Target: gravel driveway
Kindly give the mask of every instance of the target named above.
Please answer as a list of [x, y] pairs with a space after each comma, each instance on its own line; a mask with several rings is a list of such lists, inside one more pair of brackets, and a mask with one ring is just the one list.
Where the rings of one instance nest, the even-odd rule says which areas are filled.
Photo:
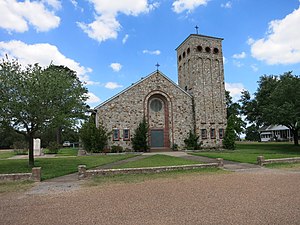
[[0, 195], [0, 223], [5, 225], [12, 224], [20, 225], [67, 224], [114, 224], [118, 225], [169, 224], [229, 224], [240, 225], [245, 224], [249, 225], [254, 224], [300, 224], [300, 172], [281, 172], [277, 170], [263, 170], [254, 172], [207, 175], [190, 175], [179, 178], [159, 179], [140, 183], [122, 184], [110, 184], [94, 187], [84, 187], [77, 190], [50, 193], [45, 195], [37, 194], [27, 194], [23, 193]]

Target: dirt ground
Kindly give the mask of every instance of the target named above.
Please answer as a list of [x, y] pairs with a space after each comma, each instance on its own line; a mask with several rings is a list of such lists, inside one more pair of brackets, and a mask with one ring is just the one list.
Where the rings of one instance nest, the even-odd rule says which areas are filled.
[[150, 180], [145, 182], [124, 184], [117, 183], [91, 187], [82, 187], [78, 189], [61, 192], [51, 192], [47, 194], [13, 193], [0, 195], [0, 224], [25, 225], [64, 224], [114, 224], [118, 225], [169, 224], [232, 224], [237, 225], [248, 224], [281, 224], [300, 224], [300, 173], [292, 171], [265, 170], [250, 172], [236, 172], [228, 174], [193, 175], [174, 178]]

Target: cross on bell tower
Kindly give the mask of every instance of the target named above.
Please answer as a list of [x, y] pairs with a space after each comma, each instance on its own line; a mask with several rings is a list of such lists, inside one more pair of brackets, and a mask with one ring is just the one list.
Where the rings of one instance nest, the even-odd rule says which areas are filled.
[[198, 30], [199, 28], [196, 24], [195, 28], [196, 30], [196, 34], [198, 34]]

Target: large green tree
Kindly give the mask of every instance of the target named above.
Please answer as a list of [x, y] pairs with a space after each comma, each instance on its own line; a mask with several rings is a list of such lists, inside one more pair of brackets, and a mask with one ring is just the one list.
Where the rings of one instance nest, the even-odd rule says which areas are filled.
[[58, 128], [60, 122], [68, 120], [69, 122], [73, 121], [79, 117], [82, 117], [86, 109], [85, 102], [87, 98], [87, 90], [77, 77], [75, 72], [66, 67], [51, 65], [45, 68], [40, 67], [38, 64], [28, 65], [24, 67], [15, 60], [3, 59], [0, 65], [0, 121], [8, 123], [15, 131], [25, 136], [29, 143], [29, 165], [34, 167], [33, 140], [38, 132], [51, 124], [56, 124]]
[[241, 117], [241, 107], [239, 103], [233, 101], [229, 91], [226, 91], [225, 94], [226, 100], [227, 116], [227, 120], [228, 120], [230, 116], [232, 121], [232, 126], [237, 136], [239, 136], [244, 130], [246, 126], [246, 124]]
[[267, 125], [274, 124], [283, 125], [289, 128], [293, 135], [295, 145], [299, 145], [299, 137], [298, 133], [300, 128], [300, 77], [292, 74], [292, 72], [287, 72], [279, 76], [270, 75], [270, 76], [263, 75], [258, 82], [259, 86], [252, 100], [248, 91], [243, 91], [241, 101], [243, 106], [242, 109], [248, 120], [258, 125]]

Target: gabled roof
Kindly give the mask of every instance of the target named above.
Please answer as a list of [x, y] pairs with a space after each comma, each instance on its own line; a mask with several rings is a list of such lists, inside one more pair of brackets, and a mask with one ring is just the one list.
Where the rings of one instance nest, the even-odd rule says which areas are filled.
[[221, 38], [209, 36], [197, 34], [190, 34], [179, 46], [174, 50], [176, 50], [182, 45], [189, 39], [192, 37], [200, 37], [210, 39], [217, 39], [222, 41], [223, 40], [225, 39]]
[[268, 126], [264, 126], [258, 129], [259, 132], [276, 131], [279, 130], [289, 130], [289, 128], [285, 126], [281, 125], [270, 125]]
[[177, 88], [182, 91], [182, 92], [190, 97], [192, 97], [192, 96], [178, 85], [173, 81], [161, 72], [162, 71], [156, 70], [147, 76], [143, 78], [142, 78], [138, 81], [125, 89], [112, 97], [95, 107], [94, 109], [97, 109], [116, 98], [125, 92], [129, 90], [139, 84], [145, 81], [156, 74], [158, 74], [167, 80]]

